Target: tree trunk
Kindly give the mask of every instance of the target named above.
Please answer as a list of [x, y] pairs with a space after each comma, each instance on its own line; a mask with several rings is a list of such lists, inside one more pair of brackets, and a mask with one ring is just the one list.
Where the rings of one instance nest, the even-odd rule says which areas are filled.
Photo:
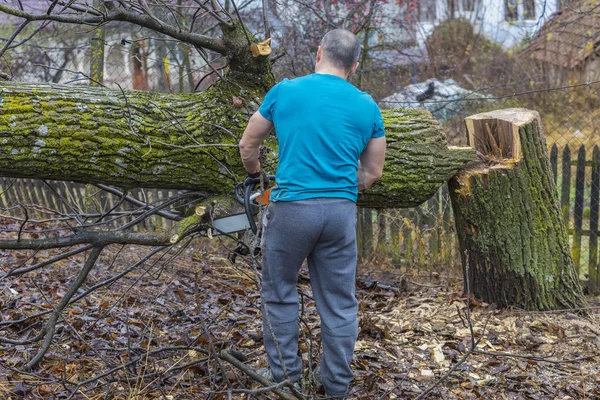
[[529, 310], [544, 310], [580, 307], [585, 304], [579, 282], [574, 270], [566, 232], [561, 216], [556, 187], [554, 183], [538, 113], [523, 109], [508, 109], [475, 115], [466, 119], [469, 143], [486, 159], [485, 165], [463, 171], [449, 181], [463, 265], [473, 294], [484, 301], [504, 307], [516, 307]]
[[140, 90], [145, 91], [149, 90], [147, 71], [146, 64], [147, 64], [145, 55], [142, 51], [142, 46], [140, 41], [136, 41], [131, 44], [129, 48], [129, 60], [132, 79], [132, 86], [134, 90]]
[[402, 218], [402, 227], [401, 235], [403, 239], [404, 255], [405, 263], [409, 269], [414, 266], [414, 254], [413, 256], [414, 238], [415, 230], [413, 225], [415, 220], [414, 211], [415, 210], [401, 209], [400, 214]]
[[[103, 82], [105, 58], [105, 32], [104, 25], [103, 25], [94, 30], [90, 45], [90, 86], [101, 86]], [[100, 8], [101, 4], [99, 0], [93, 0], [94, 7]]]
[[151, 89], [158, 92], [172, 92], [172, 87], [170, 73], [166, 67], [167, 67], [169, 60], [167, 42], [160, 38], [155, 38], [152, 42], [154, 49], [157, 58], [154, 63], [154, 71], [153, 75], [156, 77], [154, 87]]
[[[203, 190], [212, 193], [225, 193], [244, 176], [237, 145], [249, 117], [257, 108], [265, 89], [250, 82], [242, 89], [239, 81], [233, 82], [231, 77], [226, 81], [221, 81], [206, 92], [187, 94], [169, 94], [132, 91], [124, 92], [86, 87], [1, 82], [0, 88], [0, 176], [50, 179], [115, 185], [124, 188], [136, 187]], [[436, 122], [428, 112], [416, 110], [388, 110], [383, 113], [387, 129], [388, 149], [384, 174], [377, 184], [360, 198], [359, 205], [374, 207], [404, 207], [417, 205], [428, 199], [447, 180], [475, 156], [472, 148], [448, 148], [443, 134]], [[265, 145], [265, 166], [268, 172], [275, 172], [277, 143], [272, 137]]]

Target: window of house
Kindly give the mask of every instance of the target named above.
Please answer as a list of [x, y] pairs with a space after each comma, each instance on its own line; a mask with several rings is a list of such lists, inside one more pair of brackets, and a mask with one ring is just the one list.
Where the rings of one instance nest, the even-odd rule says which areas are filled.
[[475, 0], [462, 0], [462, 5], [463, 11], [475, 11]]
[[505, 12], [506, 20], [509, 21], [514, 21], [518, 20], [517, 1], [518, 0], [505, 0]]
[[516, 21], [533, 20], [536, 18], [535, 13], [535, 0], [505, 0], [505, 19], [508, 21]]
[[447, 0], [447, 11], [448, 17], [460, 17], [463, 13], [474, 12], [478, 8], [480, 3], [479, 0]]
[[521, 18], [527, 20], [534, 19], [535, 19], [535, 4], [534, 0], [524, 0], [523, 3], [523, 18]]

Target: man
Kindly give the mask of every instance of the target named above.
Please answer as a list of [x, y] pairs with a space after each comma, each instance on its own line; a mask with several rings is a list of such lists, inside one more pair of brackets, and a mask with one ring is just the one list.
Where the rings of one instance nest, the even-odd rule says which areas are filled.
[[277, 187], [272, 190], [270, 204], [265, 211], [263, 252], [263, 303], [268, 315], [263, 315], [264, 342], [270, 369], [266, 371], [265, 377], [278, 382], [288, 378], [294, 383], [301, 379], [302, 363], [297, 353], [299, 332], [298, 322], [299, 302], [296, 286], [298, 272], [303, 262], [307, 260], [313, 294], [320, 317], [323, 353], [318, 375], [328, 397], [344, 398], [353, 376], [350, 365], [358, 332], [355, 278], [357, 257], [356, 234], [356, 203], [358, 192], [369, 187], [382, 173], [386, 145], [383, 122], [378, 106], [369, 95], [360, 91], [346, 80], [357, 70], [360, 45], [358, 38], [348, 30], [336, 29], [325, 34], [317, 51], [315, 73], [291, 80], [285, 79], [269, 91], [258, 111], [251, 117], [239, 145], [241, 157], [250, 179], [260, 177], [259, 146], [275, 126], [279, 147], [279, 162], [276, 173]]

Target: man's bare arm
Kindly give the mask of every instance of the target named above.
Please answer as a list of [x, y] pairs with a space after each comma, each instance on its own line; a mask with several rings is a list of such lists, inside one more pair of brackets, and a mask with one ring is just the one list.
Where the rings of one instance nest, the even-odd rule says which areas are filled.
[[264, 117], [257, 111], [251, 117], [240, 141], [239, 146], [241, 158], [245, 168], [248, 173], [256, 173], [260, 171], [259, 153], [260, 145], [265, 138], [266, 138], [273, 128], [273, 123]]
[[386, 140], [384, 135], [383, 137], [375, 138], [370, 140], [360, 157], [359, 168], [357, 174], [359, 192], [364, 190], [371, 186], [382, 174], [385, 159], [386, 145]]

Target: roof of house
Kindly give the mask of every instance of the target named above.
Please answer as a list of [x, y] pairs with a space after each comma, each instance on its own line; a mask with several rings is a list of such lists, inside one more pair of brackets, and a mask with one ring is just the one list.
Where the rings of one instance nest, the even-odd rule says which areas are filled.
[[405, 86], [396, 93], [379, 101], [379, 104], [385, 108], [412, 108], [429, 110], [438, 121], [446, 121], [459, 112], [469, 103], [477, 99], [484, 99], [485, 93], [465, 89], [460, 86], [452, 79], [447, 79], [443, 81], [433, 78], [423, 82]]
[[578, 0], [564, 6], [563, 10], [553, 15], [550, 20], [542, 27], [524, 50], [523, 55], [568, 69], [575, 68], [600, 48], [600, 0]]

